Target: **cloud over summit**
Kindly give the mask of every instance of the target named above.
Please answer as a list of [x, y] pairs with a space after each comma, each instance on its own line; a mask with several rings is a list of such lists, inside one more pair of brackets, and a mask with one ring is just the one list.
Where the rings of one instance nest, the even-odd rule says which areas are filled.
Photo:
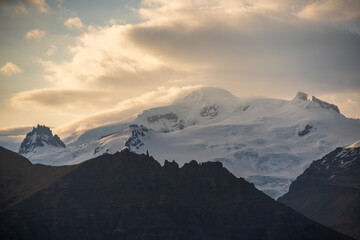
[[[75, 99], [71, 106], [89, 107], [96, 102], [95, 93], [107, 93], [106, 103], [98, 105], [105, 106], [144, 94], [162, 86], [183, 87], [197, 85], [209, 85], [230, 89], [238, 96], [262, 96], [278, 98], [288, 98], [300, 89], [319, 95], [330, 96], [337, 101], [336, 96], [353, 95], [360, 92], [360, 36], [358, 32], [349, 31], [346, 26], [347, 21], [360, 21], [360, 9], [358, 0], [326, 0], [322, 1], [308, 0], [294, 2], [287, 0], [276, 1], [264, 0], [244, 1], [222, 0], [176, 0], [172, 1], [158, 0], [144, 0], [136, 11], [142, 21], [138, 23], [117, 25], [115, 21], [108, 22], [106, 26], [90, 25], [86, 27], [79, 17], [69, 18], [63, 24], [71, 30], [81, 29], [73, 44], [67, 47], [72, 57], [65, 60], [39, 60], [45, 72], [43, 77], [52, 84], [53, 88], [41, 89], [19, 93], [14, 98], [17, 103], [32, 102], [41, 106], [48, 104], [58, 106], [58, 102], [48, 101], [46, 96], [57, 96], [65, 102]], [[45, 34], [34, 34], [28, 38], [41, 39]]]

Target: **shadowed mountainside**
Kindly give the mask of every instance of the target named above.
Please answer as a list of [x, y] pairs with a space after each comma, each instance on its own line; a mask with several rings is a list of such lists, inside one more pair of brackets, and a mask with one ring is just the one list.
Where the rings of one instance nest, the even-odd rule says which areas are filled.
[[38, 164], [34, 165], [28, 160], [20, 155], [1, 147], [0, 148], [0, 212], [37, 192], [47, 186], [68, 172], [77, 167], [76, 165], [70, 166], [55, 167]]
[[329, 227], [353, 237], [360, 239], [360, 147], [354, 148], [338, 148], [325, 156], [321, 159], [313, 162], [308, 169], [291, 184], [289, 192], [277, 200], [287, 205], [308, 217]]
[[345, 236], [310, 220], [268, 197], [242, 178], [236, 178], [218, 162], [210, 162], [199, 164], [194, 160], [180, 168], [175, 162], [166, 162], [163, 167], [151, 157], [143, 154], [139, 155], [126, 150], [112, 155], [106, 154], [83, 163], [57, 180], [21, 202], [1, 213], [0, 217], [1, 239], [278, 239], [350, 239]]

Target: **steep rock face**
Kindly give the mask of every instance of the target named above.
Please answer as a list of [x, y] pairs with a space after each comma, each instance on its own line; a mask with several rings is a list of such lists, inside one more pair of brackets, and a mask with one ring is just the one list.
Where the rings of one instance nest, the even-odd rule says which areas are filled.
[[289, 192], [278, 199], [281, 202], [311, 218], [327, 226], [356, 238], [360, 240], [360, 147], [352, 147], [350, 148], [338, 148], [328, 154], [321, 159], [313, 162], [308, 169], [291, 184]]
[[308, 98], [308, 94], [303, 92], [298, 92], [296, 96], [291, 102], [295, 104], [303, 104], [305, 103], [307, 108], [318, 107], [322, 107], [320, 108], [332, 110], [338, 113], [340, 113], [339, 107], [333, 104], [329, 103], [328, 103], [322, 100], [321, 100], [314, 96], [312, 96], [311, 101]]
[[138, 155], [125, 150], [113, 155], [105, 155], [85, 162], [46, 188], [38, 192], [0, 215], [0, 232], [2, 239], [318, 239], [350, 239], [338, 233], [308, 219], [268, 197], [259, 191], [251, 184], [240, 178], [236, 178], [217, 162], [210, 162], [199, 164], [194, 160], [180, 168], [175, 162], [166, 161], [163, 167], [151, 157], [144, 155]]
[[57, 147], [67, 148], [66, 147], [65, 145], [57, 135], [53, 135], [51, 130], [47, 127], [42, 125], [37, 125], [37, 127], [34, 127], [31, 132], [29, 132], [26, 136], [26, 137], [21, 144], [19, 151], [20, 154], [26, 154], [33, 151], [38, 147], [42, 147], [46, 145]]
[[298, 132], [299, 137], [300, 136], [304, 136], [308, 134], [309, 132], [310, 134], [310, 130], [314, 127], [310, 126], [312, 125], [306, 124], [305, 128], [302, 130]]
[[326, 109], [330, 109], [338, 113], [340, 113], [340, 111], [338, 107], [336, 105], [328, 103], [317, 98], [313, 96], [312, 99], [312, 101], [319, 104], [322, 108]]
[[300, 103], [304, 101], [308, 101], [308, 94], [300, 91], [301, 92], [298, 92], [294, 99], [293, 98], [292, 103]]
[[125, 146], [129, 148], [129, 150], [135, 149], [139, 149], [140, 147], [144, 145], [144, 144], [141, 139], [141, 137], [144, 137], [149, 130], [145, 127], [141, 125], [142, 126], [139, 126], [135, 124], [129, 126], [131, 130], [131, 135], [127, 141], [125, 142]]

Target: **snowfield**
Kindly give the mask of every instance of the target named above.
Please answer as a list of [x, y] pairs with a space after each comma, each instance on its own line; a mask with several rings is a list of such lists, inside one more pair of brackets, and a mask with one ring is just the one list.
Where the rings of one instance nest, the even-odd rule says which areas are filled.
[[46, 145], [24, 155], [33, 162], [55, 165], [74, 164], [107, 153], [114, 153], [126, 147], [137, 153], [149, 153], [162, 164], [166, 160], [175, 160], [180, 166], [194, 159], [199, 162], [210, 161], [220, 161], [227, 169], [238, 177], [242, 177], [255, 184], [257, 188], [276, 198], [287, 192], [291, 181], [299, 175], [315, 160], [339, 146], [348, 146], [360, 139], [360, 120], [347, 118], [339, 113], [336, 106], [322, 101], [316, 98], [309, 100], [307, 94], [299, 92], [293, 100], [289, 101], [273, 99], [258, 99], [242, 102], [226, 90], [215, 88], [201, 88], [167, 106], [150, 109], [144, 111], [131, 121], [90, 129], [77, 136], [65, 137], [63, 141], [67, 147], [62, 148]]

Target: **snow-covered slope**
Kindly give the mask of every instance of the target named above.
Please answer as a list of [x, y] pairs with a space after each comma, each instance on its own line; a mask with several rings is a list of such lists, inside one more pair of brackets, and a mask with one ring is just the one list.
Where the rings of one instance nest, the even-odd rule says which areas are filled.
[[259, 188], [275, 198], [285, 193], [288, 189], [291, 180], [296, 178], [313, 161], [338, 146], [347, 146], [360, 138], [360, 120], [349, 119], [341, 114], [336, 106], [322, 101], [314, 97], [309, 101], [307, 94], [299, 92], [294, 99], [289, 101], [273, 99], [257, 99], [246, 101], [241, 101], [225, 90], [216, 88], [201, 88], [167, 106], [145, 110], [137, 118], [130, 122], [116, 124], [88, 130], [82, 134], [65, 140], [68, 147], [56, 156], [47, 157], [45, 153], [36, 155], [28, 156], [32, 162], [42, 162], [56, 165], [77, 163], [105, 153], [113, 153], [127, 147], [135, 152], [143, 153], [147, 151], [162, 163], [167, 159], [176, 161], [181, 165], [194, 159], [201, 162], [206, 161], [220, 161], [227, 168], [237, 176], [245, 177]]
[[19, 153], [30, 159], [35, 163], [45, 163], [53, 165], [58, 159], [62, 158], [67, 159], [71, 159], [72, 155], [70, 150], [65, 148], [67, 147], [63, 142], [58, 136], [53, 134], [49, 127], [41, 125], [37, 125], [27, 134], [25, 138], [21, 143], [19, 150]]
[[51, 130], [47, 126], [37, 125], [37, 127], [34, 127], [31, 132], [27, 133], [26, 137], [25, 138], [22, 142], [20, 146], [19, 152], [20, 154], [24, 154], [35, 153], [39, 147], [45, 147], [66, 148], [66, 146], [65, 145], [57, 135], [53, 135]]
[[135, 121], [139, 125], [144, 125], [156, 131], [163, 132], [165, 133], [183, 129], [190, 126], [210, 124], [224, 120], [229, 117], [240, 104], [239, 100], [226, 90], [208, 87], [196, 90], [187, 96], [181, 99], [178, 99], [173, 105], [150, 109], [145, 111], [139, 115]]

